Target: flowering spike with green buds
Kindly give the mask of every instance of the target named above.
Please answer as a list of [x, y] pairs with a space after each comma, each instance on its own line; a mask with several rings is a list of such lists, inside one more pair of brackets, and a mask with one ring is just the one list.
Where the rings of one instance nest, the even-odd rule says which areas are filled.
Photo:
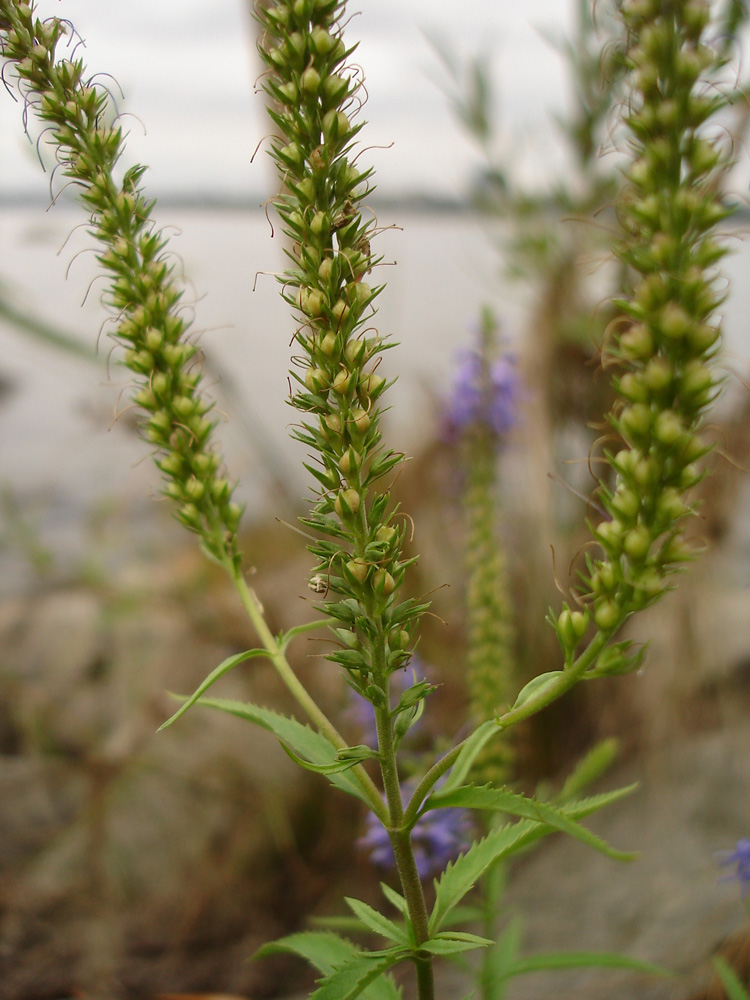
[[[665, 591], [668, 580], [692, 554], [681, 538], [682, 521], [693, 511], [684, 494], [702, 478], [696, 463], [711, 447], [701, 432], [704, 410], [717, 394], [719, 383], [709, 364], [720, 344], [720, 324], [713, 312], [722, 300], [714, 265], [728, 251], [715, 239], [715, 227], [732, 213], [721, 201], [722, 182], [730, 161], [706, 127], [727, 102], [715, 81], [727, 59], [724, 39], [714, 41], [709, 33], [710, 7], [706, 0], [622, 0], [621, 13], [627, 32], [624, 60], [632, 90], [625, 119], [631, 160], [618, 210], [625, 235], [616, 252], [634, 276], [631, 294], [617, 301], [624, 316], [615, 323], [609, 355], [623, 371], [615, 382], [622, 399], [609, 418], [623, 445], [606, 455], [615, 473], [614, 489], [602, 488], [601, 499], [608, 517], [593, 529], [604, 556], [589, 562], [583, 592], [598, 632], [612, 636], [629, 614], [652, 603]], [[570, 610], [563, 610], [555, 626], [569, 662], [583, 637], [570, 628]], [[636, 664], [608, 658], [607, 673]]]
[[[377, 485], [403, 458], [382, 448], [379, 426], [380, 399], [388, 384], [376, 371], [386, 343], [380, 338], [362, 331], [373, 315], [373, 301], [382, 289], [364, 280], [378, 262], [369, 246], [375, 223], [362, 217], [361, 203], [370, 189], [370, 171], [358, 169], [352, 156], [353, 141], [362, 126], [354, 121], [361, 87], [347, 67], [348, 52], [339, 27], [345, 4], [338, 2], [289, 3], [285, 0], [266, 6], [259, 15], [263, 29], [259, 51], [268, 68], [263, 87], [273, 102], [269, 113], [281, 134], [270, 149], [284, 187], [275, 204], [292, 247], [292, 266], [282, 275], [283, 295], [295, 311], [298, 325], [296, 339], [303, 353], [302, 370], [291, 372], [297, 389], [290, 402], [304, 416], [294, 435], [317, 453], [319, 467], [308, 466], [316, 481], [317, 499], [304, 522], [328, 538], [309, 546], [320, 561], [312, 573], [326, 575], [331, 604], [353, 599], [372, 628], [365, 631], [354, 625], [365, 654], [350, 671], [351, 682], [363, 693], [372, 680], [382, 686], [390, 670], [409, 661], [401, 646], [404, 629], [412, 634], [420, 608], [397, 604], [397, 595], [406, 568], [401, 552], [404, 531], [391, 523], [394, 513], [386, 493], [376, 493]], [[398, 656], [391, 656], [393, 643], [398, 639]], [[395, 629], [394, 613], [401, 619]]]
[[57, 56], [58, 44], [69, 41], [70, 26], [55, 17], [43, 22], [35, 17], [34, 3], [0, 0], [3, 57], [14, 67], [23, 99], [45, 126], [45, 139], [56, 147], [56, 158], [90, 212], [90, 231], [102, 247], [97, 259], [108, 273], [111, 282], [103, 299], [114, 315], [114, 339], [125, 348], [124, 362], [135, 376], [133, 399], [143, 412], [141, 434], [154, 448], [156, 462], [165, 480], [164, 492], [175, 504], [177, 519], [199, 536], [206, 551], [217, 560], [238, 567], [240, 555], [236, 538], [242, 510], [232, 499], [232, 488], [223, 471], [223, 461], [212, 442], [216, 421], [211, 415], [212, 403], [201, 394], [201, 372], [194, 366], [198, 349], [188, 338], [187, 324], [179, 311], [182, 292], [163, 253], [166, 241], [152, 218], [154, 202], [147, 199], [140, 184], [145, 167], [131, 166], [118, 181], [114, 172], [125, 146], [121, 128], [108, 124], [110, 107], [109, 92], [87, 80], [82, 60]]

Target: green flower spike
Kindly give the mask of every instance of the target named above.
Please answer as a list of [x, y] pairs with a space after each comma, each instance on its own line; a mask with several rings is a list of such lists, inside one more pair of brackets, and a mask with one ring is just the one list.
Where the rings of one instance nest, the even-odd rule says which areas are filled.
[[[709, 364], [720, 343], [720, 323], [713, 313], [724, 298], [718, 290], [715, 265], [727, 251], [714, 237], [715, 228], [732, 213], [721, 201], [722, 183], [730, 162], [706, 127], [728, 102], [715, 82], [728, 57], [721, 38], [714, 44], [709, 37], [710, 5], [706, 0], [624, 0], [620, 9], [627, 31], [625, 62], [632, 89], [626, 123], [631, 160], [618, 212], [626, 235], [617, 252], [634, 276], [631, 295], [616, 302], [624, 315], [618, 322], [609, 357], [622, 367], [616, 383], [621, 401], [609, 420], [624, 444], [616, 453], [606, 455], [617, 477], [613, 489], [602, 488], [602, 502], [609, 516], [592, 532], [605, 556], [588, 564], [585, 595], [598, 633], [612, 636], [629, 614], [654, 602], [667, 589], [667, 581], [693, 554], [680, 535], [684, 519], [694, 512], [685, 494], [703, 477], [699, 461], [711, 448], [701, 431], [704, 412], [720, 386]], [[566, 608], [554, 623], [569, 662], [583, 635]], [[626, 647], [607, 650], [591, 673], [617, 672], [637, 666], [638, 658], [626, 658]]]
[[90, 231], [102, 248], [97, 258], [111, 278], [104, 300], [114, 313], [114, 339], [125, 348], [125, 363], [135, 376], [133, 399], [144, 414], [140, 432], [155, 450], [155, 459], [165, 481], [164, 492], [175, 504], [177, 519], [198, 536], [209, 555], [238, 569], [240, 557], [236, 535], [242, 510], [232, 499], [233, 488], [223, 472], [223, 460], [212, 444], [216, 420], [211, 418], [212, 403], [201, 394], [202, 375], [196, 366], [197, 347], [187, 338], [187, 324], [178, 311], [182, 293], [163, 254], [166, 241], [152, 220], [154, 202], [146, 199], [139, 183], [146, 168], [134, 165], [116, 180], [116, 168], [124, 147], [121, 128], [108, 123], [112, 116], [108, 92], [86, 80], [84, 64], [79, 58], [56, 58], [58, 44], [69, 41], [69, 26], [55, 18], [43, 22], [34, 16], [34, 2], [0, 0], [0, 28], [3, 32], [2, 57], [14, 66], [25, 103], [45, 125], [45, 139], [54, 145], [63, 174], [79, 189], [81, 199], [90, 211]]
[[361, 85], [347, 67], [348, 50], [338, 27], [345, 5], [339, 0], [285, 0], [265, 7], [259, 15], [263, 30], [259, 51], [268, 68], [263, 84], [273, 104], [269, 112], [280, 134], [270, 148], [284, 189], [275, 202], [290, 247], [291, 266], [281, 278], [284, 297], [294, 310], [299, 325], [294, 338], [301, 354], [292, 375], [296, 389], [290, 403], [304, 416], [294, 435], [314, 452], [314, 463], [306, 466], [315, 480], [317, 497], [304, 523], [323, 537], [309, 547], [319, 561], [312, 573], [324, 575], [331, 598], [324, 610], [337, 620], [336, 640], [346, 648], [329, 656], [344, 666], [355, 689], [365, 695], [373, 686], [385, 693], [388, 675], [409, 663], [411, 643], [404, 644], [404, 631], [412, 637], [421, 608], [410, 601], [398, 603], [398, 593], [408, 561], [401, 556], [405, 527], [397, 527], [387, 492], [378, 492], [377, 485], [404, 457], [382, 447], [379, 426], [381, 396], [388, 386], [377, 370], [386, 342], [370, 332], [374, 300], [382, 288], [366, 281], [378, 260], [370, 251], [375, 222], [364, 219], [360, 207], [369, 189], [370, 170], [357, 167], [351, 149], [362, 124], [353, 122], [361, 99]]
[[[345, 65], [349, 54], [339, 27], [346, 7], [342, 0], [279, 0], [259, 11], [263, 31], [259, 50], [268, 68], [264, 86], [274, 105], [269, 112], [280, 134], [271, 149], [283, 187], [275, 202], [290, 246], [291, 265], [282, 278], [284, 296], [295, 312], [299, 370], [291, 373], [297, 389], [290, 402], [303, 416], [294, 436], [312, 450], [314, 462], [306, 466], [316, 482], [316, 500], [303, 523], [321, 536], [308, 547], [318, 561], [312, 573], [324, 577], [331, 598], [322, 609], [337, 622], [333, 632], [338, 649], [328, 656], [344, 668], [351, 686], [374, 705], [380, 766], [388, 813], [387, 827], [417, 947], [429, 938], [427, 911], [410, 835], [416, 819], [406, 825], [396, 760], [397, 746], [415, 719], [430, 686], [421, 683], [404, 692], [397, 705], [390, 704], [389, 677], [410, 663], [417, 622], [426, 605], [398, 598], [409, 560], [402, 556], [405, 526], [395, 521], [396, 510], [380, 483], [404, 457], [382, 447], [379, 426], [381, 396], [389, 387], [377, 369], [386, 343], [371, 331], [374, 300], [382, 289], [367, 280], [379, 261], [370, 251], [376, 223], [363, 218], [361, 205], [369, 190], [370, 170], [358, 167], [351, 149], [362, 124], [353, 122], [362, 100], [360, 81]], [[432, 959], [417, 949], [413, 955], [421, 998], [433, 997]]]

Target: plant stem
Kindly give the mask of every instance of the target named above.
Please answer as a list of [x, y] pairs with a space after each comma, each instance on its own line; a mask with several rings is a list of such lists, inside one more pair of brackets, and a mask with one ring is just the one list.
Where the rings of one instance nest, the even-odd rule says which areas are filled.
[[[241, 571], [236, 568], [233, 563], [224, 563], [232, 579], [242, 603], [264, 647], [268, 651], [269, 659], [287, 688], [312, 722], [336, 749], [346, 748], [348, 744], [318, 705], [293, 671], [278, 641], [269, 628], [257, 598], [248, 585]], [[370, 806], [384, 824], [388, 822], [388, 815], [375, 784], [361, 765], [354, 765], [352, 771], [365, 794]]]
[[[584, 673], [595, 661], [611, 637], [621, 625], [622, 621], [609, 633], [597, 633], [578, 659], [564, 670], [556, 680], [537, 695], [531, 697], [520, 706], [510, 710], [496, 719], [499, 729], [505, 729], [533, 715], [553, 702], [578, 683]], [[405, 812], [405, 822], [412, 825], [415, 821], [421, 805], [437, 782], [454, 764], [467, 741], [468, 736], [444, 755], [430, 768], [419, 783]]]
[[[383, 783], [388, 805], [389, 820], [386, 825], [393, 850], [403, 894], [407, 905], [416, 945], [420, 945], [429, 939], [428, 917], [423, 889], [414, 854], [410, 828], [404, 824], [404, 813], [399, 782], [389, 705], [376, 707], [375, 714]], [[432, 956], [426, 953], [413, 957], [416, 968], [419, 1000], [434, 1000], [434, 982]]]

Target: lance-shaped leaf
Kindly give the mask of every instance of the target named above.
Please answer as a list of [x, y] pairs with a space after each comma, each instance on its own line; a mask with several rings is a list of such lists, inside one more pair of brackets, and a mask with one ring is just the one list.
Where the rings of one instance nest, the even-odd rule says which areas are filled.
[[367, 759], [376, 759], [380, 756], [375, 750], [364, 745], [353, 747], [340, 748], [336, 753], [336, 760], [330, 763], [321, 764], [308, 760], [296, 754], [286, 743], [282, 742], [281, 746], [291, 759], [301, 767], [312, 772], [327, 776], [333, 775], [347, 770]]
[[439, 879], [435, 881], [436, 897], [429, 923], [430, 936], [434, 937], [440, 930], [446, 917], [475, 884], [478, 878], [495, 862], [520, 850], [551, 831], [544, 823], [524, 820], [517, 823], [497, 828], [472, 846], [454, 862], [450, 863]]
[[447, 931], [439, 933], [419, 946], [421, 950], [439, 956], [445, 956], [457, 954], [476, 949], [491, 946], [494, 942], [490, 939], [466, 932]]
[[185, 700], [179, 709], [156, 730], [160, 732], [170, 726], [198, 701], [205, 692], [217, 681], [236, 666], [249, 659], [259, 657], [269, 657], [268, 651], [261, 648], [256, 648], [228, 657], [208, 675], [191, 696]]
[[368, 800], [354, 777], [346, 772], [355, 762], [342, 762], [337, 759], [337, 751], [325, 737], [294, 719], [250, 703], [223, 699], [211, 699], [203, 698], [199, 700], [200, 705], [220, 710], [251, 722], [273, 733], [287, 750], [291, 749], [304, 760], [318, 767], [334, 765], [334, 772], [325, 772], [334, 786], [368, 804]]
[[[260, 958], [271, 955], [282, 954], [294, 954], [307, 960], [328, 978], [363, 955], [369, 956], [350, 941], [334, 933], [313, 931], [293, 934], [262, 946], [255, 954], [253, 958]], [[367, 1000], [400, 1000], [401, 992], [395, 985], [390, 977], [385, 975], [366, 987], [364, 993], [359, 993]], [[366, 967], [368, 974], [374, 969], [373, 962], [377, 961], [377, 957], [370, 957]]]
[[621, 968], [650, 975], [666, 977], [675, 975], [671, 971], [654, 963], [631, 958], [621, 954], [605, 952], [563, 952], [559, 953], [546, 953], [528, 956], [518, 959], [511, 964], [507, 971], [507, 978], [535, 972], [579, 968]]
[[[616, 860], [629, 861], [635, 859], [635, 854], [614, 849], [599, 837], [576, 821], [576, 804], [561, 807], [557, 807], [520, 794], [486, 785], [481, 787], [465, 786], [448, 793], [433, 794], [427, 801], [426, 809], [454, 807], [495, 811], [542, 822], [553, 830], [564, 832]], [[599, 808], [630, 793], [635, 785], [610, 794], [610, 799], [605, 798], [599, 803]]]
[[398, 964], [408, 955], [408, 951], [397, 946], [384, 952], [372, 953], [360, 951], [346, 962], [320, 980], [318, 987], [311, 996], [309, 1000], [353, 1000], [361, 996], [368, 1000], [395, 1000], [401, 996], [392, 981], [382, 975], [388, 970]]
[[364, 902], [350, 897], [345, 897], [346, 903], [363, 924], [374, 933], [379, 935], [407, 948], [412, 945], [406, 930]]

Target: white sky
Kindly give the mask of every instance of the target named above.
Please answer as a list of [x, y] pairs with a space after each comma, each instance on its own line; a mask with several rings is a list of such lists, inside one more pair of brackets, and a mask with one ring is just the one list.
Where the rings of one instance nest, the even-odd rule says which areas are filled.
[[[132, 114], [128, 159], [150, 164], [149, 188], [156, 192], [216, 191], [241, 196], [265, 191], [270, 182], [270, 168], [261, 154], [250, 164], [253, 151], [267, 130], [262, 98], [253, 94], [253, 81], [261, 68], [252, 46], [247, 0], [37, 0], [39, 16], [57, 15], [71, 20], [86, 42], [85, 59], [90, 72], [112, 73], [127, 95], [118, 105]], [[503, 126], [509, 143], [528, 150], [528, 161], [550, 170], [551, 116], [563, 108], [568, 90], [561, 61], [537, 29], [563, 31], [572, 16], [573, 0], [360, 0], [349, 8], [362, 11], [351, 23], [347, 38], [362, 40], [356, 57], [366, 70], [368, 94], [366, 143], [394, 147], [367, 155], [376, 168], [379, 190], [388, 194], [410, 191], [447, 195], [460, 194], [477, 158], [455, 123], [437, 83], [443, 72], [427, 38], [435, 35], [459, 53], [468, 54], [483, 49], [492, 51]], [[19, 129], [20, 107], [0, 93], [0, 190], [39, 191], [44, 182], [32, 167], [36, 154]]]

